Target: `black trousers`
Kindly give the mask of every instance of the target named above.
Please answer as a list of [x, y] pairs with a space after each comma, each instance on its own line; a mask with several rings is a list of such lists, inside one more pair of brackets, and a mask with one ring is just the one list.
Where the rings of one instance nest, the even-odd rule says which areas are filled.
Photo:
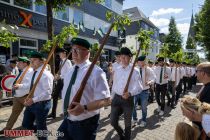
[[182, 87], [183, 79], [180, 79], [178, 86], [176, 88], [176, 98], [175, 103], [177, 103], [180, 97], [180, 95], [182, 92]]
[[186, 93], [188, 81], [187, 83], [188, 79], [188, 77], [183, 77], [183, 87], [184, 85], [183, 94], [185, 94]]
[[[133, 101], [133, 97], [130, 97], [126, 100], [122, 98], [122, 96], [115, 94], [115, 95], [112, 101], [111, 108], [111, 124], [117, 132], [120, 137], [120, 139], [126, 140], [130, 140], [131, 134], [131, 123], [133, 108], [134, 106]], [[125, 130], [123, 132], [123, 130], [119, 125], [119, 118], [123, 113], [124, 115]]]
[[[157, 103], [161, 108], [162, 111], [164, 111], [165, 105], [165, 98], [166, 94], [168, 96], [170, 95], [167, 93], [167, 84], [163, 84], [163, 85], [156, 84], [156, 99]], [[169, 100], [170, 103], [170, 97], [168, 97]]]
[[175, 88], [176, 84], [175, 86], [175, 81], [169, 81], [168, 84], [168, 92], [170, 92], [172, 96], [171, 101], [170, 99], [171, 106], [174, 106], [175, 102]]
[[61, 94], [61, 93], [63, 86], [63, 79], [58, 79], [60, 80], [54, 81], [53, 85], [54, 83], [53, 87], [54, 85], [53, 92], [53, 96], [52, 94], [53, 100], [52, 115], [54, 115], [56, 116], [56, 111], [57, 107], [58, 99]]

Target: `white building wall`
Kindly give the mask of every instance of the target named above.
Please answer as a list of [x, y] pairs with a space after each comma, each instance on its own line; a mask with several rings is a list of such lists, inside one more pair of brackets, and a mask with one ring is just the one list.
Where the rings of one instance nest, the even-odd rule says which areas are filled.
[[117, 13], [120, 14], [124, 13], [123, 12], [123, 11], [122, 8], [123, 10], [123, 5], [118, 2], [119, 1], [113, 0], [112, 1], [112, 10]]
[[[121, 46], [126, 47], [132, 48], [134, 51], [138, 51], [137, 50], [139, 47], [139, 43], [136, 38], [136, 35], [128, 35], [130, 36], [126, 36], [126, 43]], [[150, 44], [154, 47], [149, 50], [149, 56], [148, 54], [147, 59], [156, 60], [156, 55], [159, 54], [159, 47], [160, 47], [159, 43], [152, 43], [154, 44]], [[140, 53], [141, 55], [141, 50]]]

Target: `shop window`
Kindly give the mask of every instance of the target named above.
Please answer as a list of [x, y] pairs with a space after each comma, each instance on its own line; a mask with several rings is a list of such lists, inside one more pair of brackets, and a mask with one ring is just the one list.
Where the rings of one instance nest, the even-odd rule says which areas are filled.
[[35, 11], [43, 14], [46, 14], [46, 5], [35, 5]]
[[37, 42], [33, 40], [21, 39], [20, 40], [20, 46], [34, 47], [37, 47]]
[[33, 1], [31, 0], [14, 0], [14, 4], [21, 7], [28, 9], [31, 9], [32, 10]]
[[1, 1], [5, 2], [10, 3], [10, 0], [0, 0]]
[[66, 7], [65, 9], [54, 13], [55, 18], [67, 21], [69, 21], [69, 9]]
[[78, 25], [78, 24], [83, 22], [83, 12], [79, 11], [81, 10], [76, 10], [75, 8], [74, 13], [74, 24]]

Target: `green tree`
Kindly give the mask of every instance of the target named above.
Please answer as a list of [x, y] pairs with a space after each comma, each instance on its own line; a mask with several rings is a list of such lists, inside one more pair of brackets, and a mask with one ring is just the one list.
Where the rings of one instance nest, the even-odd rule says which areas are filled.
[[182, 38], [181, 34], [178, 30], [176, 26], [175, 18], [173, 17], [171, 17], [169, 25], [169, 34], [167, 34], [165, 39], [165, 43], [167, 43], [170, 51], [169, 53], [175, 53], [181, 49], [182, 47]]
[[210, 60], [210, 39], [209, 35], [210, 31], [210, 2], [209, 0], [205, 0], [204, 4], [201, 9], [201, 11], [197, 14], [195, 20], [196, 18], [195, 22], [196, 20], [195, 28], [196, 34], [196, 38], [195, 38], [198, 43], [205, 49], [206, 58], [209, 60]]
[[[8, 48], [10, 47], [10, 43], [13, 42], [17, 41], [18, 40], [18, 36], [12, 32], [10, 30], [14, 30], [18, 28], [15, 26], [7, 25], [3, 23], [1, 24], [5, 25], [1, 27], [0, 30], [0, 44], [4, 47]], [[11, 29], [9, 30], [8, 30], [9, 27]]]
[[[195, 41], [193, 37], [189, 36], [189, 37], [186, 44], [186, 49], [196, 49], [196, 45]], [[187, 53], [189, 59], [190, 58], [194, 58], [197, 53], [189, 53], [191, 52]]]

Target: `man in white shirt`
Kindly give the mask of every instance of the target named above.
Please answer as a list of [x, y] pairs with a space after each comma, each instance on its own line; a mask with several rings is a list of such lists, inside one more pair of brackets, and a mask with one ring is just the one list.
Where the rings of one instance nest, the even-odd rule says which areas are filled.
[[[112, 92], [114, 93], [114, 97], [111, 104], [111, 124], [117, 132], [120, 137], [120, 139], [123, 139], [130, 140], [131, 134], [131, 124], [133, 108], [133, 96], [136, 95], [142, 91], [142, 85], [140, 76], [138, 68], [134, 68], [128, 88], [128, 91], [124, 92], [125, 87], [132, 68], [132, 64], [130, 64], [131, 58], [132, 58], [132, 54], [130, 50], [128, 48], [124, 47], [125, 48], [121, 48], [120, 52], [121, 66], [117, 68], [114, 74], [113, 81]], [[125, 128], [125, 132], [119, 125], [119, 118], [123, 113], [124, 115]]]
[[109, 83], [110, 88], [111, 86], [113, 81], [113, 77], [114, 73], [119, 66], [121, 66], [120, 61], [121, 63], [120, 56], [120, 52], [118, 51], [116, 51], [115, 54], [116, 61], [112, 64], [112, 74], [110, 80], [108, 81]]
[[[13, 84], [13, 96], [14, 94], [13, 103], [12, 112], [7, 123], [5, 129], [4, 127], [2, 131], [0, 131], [0, 134], [3, 134], [3, 130], [11, 130], [18, 118], [18, 117], [22, 111], [24, 107], [24, 103], [25, 99], [27, 96], [29, 92], [31, 76], [32, 72], [32, 69], [30, 68], [28, 68], [30, 63], [30, 60], [26, 57], [19, 57], [17, 66], [19, 69], [19, 74], [16, 78]], [[20, 80], [20, 78], [23, 80], [18, 83], [15, 83]]]
[[66, 50], [62, 48], [61, 47], [58, 51], [60, 59], [60, 66], [59, 64], [60, 73], [57, 73], [59, 74], [55, 76], [55, 78], [54, 85], [55, 83], [54, 91], [52, 97], [53, 95], [53, 104], [52, 111], [48, 116], [48, 118], [53, 117], [51, 118], [56, 118], [56, 111], [57, 107], [58, 99], [61, 94], [61, 93], [63, 86], [63, 80], [65, 76], [65, 74], [69, 72], [70, 68], [72, 67], [72, 63], [71, 62], [67, 57], [67, 50]]
[[154, 83], [155, 79], [155, 74], [151, 68], [147, 66], [146, 66], [145, 62], [146, 56], [140, 56], [138, 59], [138, 64], [140, 72], [140, 75], [142, 80], [143, 90], [138, 94], [134, 96], [134, 102], [133, 119], [135, 121], [139, 120], [138, 119], [137, 117], [136, 106], [139, 100], [140, 100], [142, 112], [142, 119], [139, 121], [140, 127], [145, 127], [146, 125], [147, 110], [147, 106], [149, 97], [149, 90], [150, 86]]
[[[165, 102], [165, 96], [169, 96], [167, 92], [167, 87], [168, 81], [171, 75], [171, 71], [169, 67], [164, 66], [164, 59], [163, 57], [159, 57], [157, 61], [158, 61], [159, 65], [156, 67], [154, 71], [156, 75], [156, 100], [158, 104], [158, 108], [157, 110], [161, 116], [164, 114]], [[170, 97], [168, 97], [168, 101], [170, 104]]]
[[[46, 123], [47, 115], [51, 107], [51, 97], [53, 85], [53, 80], [54, 78], [52, 74], [48, 70], [44, 69], [43, 73], [35, 89], [33, 97], [26, 100], [25, 101], [25, 106], [27, 106], [24, 113], [24, 116], [22, 124], [23, 127], [30, 130], [33, 130], [38, 133], [41, 131], [42, 132], [47, 132], [47, 125]], [[33, 69], [33, 74], [30, 82], [30, 92], [37, 78], [43, 67], [44, 59], [43, 61], [43, 56], [41, 53], [37, 52], [32, 52], [31, 55], [31, 66]], [[48, 135], [48, 134], [44, 133], [42, 136], [38, 135], [38, 139], [46, 140]], [[34, 122], [36, 122], [36, 125], [34, 125]]]
[[171, 108], [174, 108], [175, 100], [175, 93], [177, 78], [177, 69], [176, 64], [173, 59], [169, 59], [170, 65], [171, 74], [170, 78], [168, 82], [168, 92], [170, 92], [172, 96], [170, 104]]
[[[65, 75], [64, 80], [64, 84], [62, 92], [63, 107], [64, 113], [64, 119], [62, 123], [58, 129], [58, 133], [59, 132], [64, 134], [64, 136], [58, 137], [58, 140], [71, 140], [69, 139], [78, 140], [95, 140], [97, 128], [99, 124], [99, 120], [100, 108], [105, 106], [110, 103], [110, 93], [108, 85], [106, 78], [106, 75], [101, 68], [95, 65], [85, 86], [83, 92], [80, 102], [72, 102], [77, 92], [81, 85], [81, 83], [89, 68], [91, 64], [89, 60], [90, 54], [90, 49], [91, 45], [87, 40], [80, 38], [74, 38], [71, 40], [72, 44], [72, 58], [74, 62], [74, 66], [70, 68], [69, 72]], [[75, 106], [72, 110], [70, 107], [71, 104]]]
[[[149, 103], [153, 103], [154, 99], [154, 95], [155, 91], [154, 92], [155, 82], [154, 80], [154, 84], [153, 82], [150, 86], [150, 89], [148, 90], [150, 90]], [[148, 62], [148, 66], [152, 69], [153, 73], [154, 71], [155, 66], [154, 68], [154, 62], [151, 60], [149, 60]]]

